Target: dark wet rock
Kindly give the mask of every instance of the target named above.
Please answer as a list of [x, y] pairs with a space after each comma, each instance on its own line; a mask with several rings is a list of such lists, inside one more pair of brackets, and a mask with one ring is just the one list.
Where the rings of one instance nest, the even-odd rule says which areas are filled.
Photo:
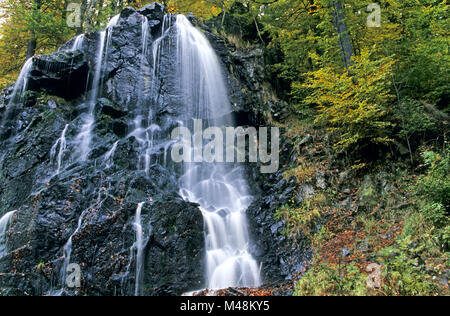
[[128, 114], [124, 110], [123, 112], [121, 108], [107, 99], [103, 98], [98, 100], [97, 105], [97, 110], [101, 112], [101, 114], [108, 116], [113, 119], [119, 119], [124, 117]]
[[[296, 191], [297, 185], [293, 179], [285, 179], [283, 175], [285, 170], [283, 169], [276, 173], [264, 176], [255, 176], [255, 182], [250, 185], [255, 189], [254, 193], [256, 197], [254, 201], [247, 211], [252, 240], [254, 244], [252, 253], [261, 264], [262, 272], [262, 277], [264, 284], [275, 285], [282, 283], [289, 279], [291, 283], [303, 270], [308, 261], [312, 259], [312, 253], [306, 238], [299, 236], [293, 239], [285, 234], [286, 227], [286, 223], [275, 216], [276, 213], [281, 207], [290, 203]], [[283, 165], [292, 160], [293, 149], [293, 145], [286, 142], [281, 149], [281, 158], [280, 165]], [[279, 295], [290, 295], [285, 291], [281, 291]]]
[[[205, 269], [203, 225], [203, 218], [199, 209], [194, 205], [185, 202], [175, 196], [166, 198], [153, 204], [150, 213], [150, 224], [153, 228], [151, 237], [146, 249], [146, 260], [144, 281], [146, 294], [153, 295], [180, 295], [186, 292], [205, 287], [204, 273]], [[179, 283], [182, 279], [184, 284]]]
[[33, 64], [28, 83], [28, 89], [34, 91], [44, 91], [49, 94], [68, 99], [73, 99], [78, 97], [85, 92], [86, 88], [89, 69], [87, 62], [83, 53], [79, 51], [73, 52], [59, 52], [51, 55], [41, 56], [37, 56], [33, 58]]
[[[177, 295], [204, 287], [204, 237], [202, 216], [197, 206], [182, 200], [179, 195], [178, 165], [164, 163], [164, 142], [159, 148], [147, 174], [142, 170], [143, 160], [139, 153], [141, 144], [131, 133], [136, 116], [141, 115], [146, 120], [151, 109], [155, 123], [161, 127], [160, 136], [167, 138], [185, 107], [184, 100], [176, 96], [178, 79], [174, 66], [175, 31], [170, 30], [164, 47], [172, 53], [162, 54], [158, 70], [160, 81], [150, 80], [154, 63], [151, 48], [146, 56], [142, 54], [142, 22], [148, 19], [151, 30], [147, 39], [149, 48], [161, 33], [163, 13], [161, 5], [153, 4], [137, 11], [129, 7], [121, 12], [117, 26], [109, 30], [110, 43], [104, 55], [104, 66], [98, 98], [95, 102], [95, 122], [89, 158], [85, 163], [76, 158], [76, 137], [89, 110], [92, 85], [86, 78], [92, 78], [101, 32], [86, 33], [79, 51], [69, 52], [75, 40], [68, 41], [56, 54], [35, 57], [27, 99], [7, 111], [3, 109], [11, 95], [13, 87], [4, 90], [0, 97], [0, 117], [4, 123], [0, 135], [0, 216], [17, 209], [8, 236], [8, 253], [0, 262], [0, 294], [35, 295], [134, 295], [136, 260], [132, 248], [135, 241], [134, 221], [137, 205], [145, 201], [142, 216], [146, 240], [142, 294], [153, 295]], [[288, 202], [296, 192], [295, 182], [283, 178], [282, 171], [265, 178], [255, 168], [248, 171], [256, 199], [248, 211], [250, 228], [255, 244], [252, 251], [262, 264], [264, 282], [275, 282], [293, 278], [311, 256], [305, 241], [300, 238], [293, 243], [283, 233], [286, 224], [273, 216], [277, 209]], [[262, 113], [270, 106], [265, 101], [271, 98], [271, 90], [264, 77], [264, 55], [262, 49], [238, 50], [199, 22], [199, 27], [208, 37], [219, 56], [235, 112], [222, 115], [234, 115], [244, 125], [264, 125]], [[80, 264], [82, 275], [81, 289], [66, 288], [61, 279], [65, 244], [73, 234], [71, 263]], [[58, 175], [56, 159], [50, 155], [53, 145], [59, 151], [58, 140], [67, 125], [67, 148], [62, 153], [63, 165]], [[293, 145], [283, 140], [282, 166], [293, 160]], [[117, 147], [106, 166], [105, 157], [117, 141]], [[148, 97], [153, 86], [159, 90], [158, 98]]]
[[145, 16], [150, 20], [157, 20], [162, 21], [162, 20], [164, 16], [164, 6], [158, 3], [154, 2], [145, 7], [138, 10], [139, 13]]
[[[30, 89], [39, 93], [28, 104], [17, 103], [10, 109], [1, 133], [3, 140], [0, 144], [0, 217], [12, 210], [17, 210], [8, 235], [8, 254], [0, 260], [0, 287], [2, 295], [135, 295], [135, 255], [131, 249], [135, 241], [135, 214], [138, 203], [145, 202], [142, 217], [147, 241], [144, 259], [144, 273], [141, 293], [149, 295], [177, 295], [204, 287], [204, 236], [202, 215], [197, 206], [185, 202], [178, 196], [177, 174], [156, 164], [151, 166], [148, 174], [143, 173], [138, 140], [133, 136], [129, 136], [129, 125], [136, 116], [136, 105], [143, 87], [140, 83], [142, 65], [152, 72], [152, 53], [142, 59], [141, 26], [144, 19], [150, 18], [149, 47], [161, 31], [161, 7], [156, 5], [154, 11], [151, 5], [139, 13], [129, 7], [121, 13], [117, 26], [111, 30], [111, 44], [107, 52], [101, 90], [95, 108], [96, 120], [89, 159], [85, 162], [77, 161], [75, 153], [75, 140], [89, 107], [87, 99], [91, 92], [89, 86], [85, 95], [87, 74], [93, 73], [100, 32], [87, 33], [79, 51], [69, 52], [74, 40], [63, 46], [57, 54], [36, 57], [30, 79]], [[72, 289], [62, 284], [63, 248], [73, 234], [71, 263], [80, 264], [82, 276], [81, 289]], [[56, 160], [49, 154], [67, 125], [67, 149], [63, 154], [63, 165], [60, 173], [56, 174]], [[180, 111], [180, 107], [174, 106], [169, 108], [162, 102], [155, 105], [155, 112], [161, 112], [162, 125], [168, 129], [172, 126], [166, 118]], [[117, 148], [111, 157], [109, 169], [105, 164], [105, 155], [118, 140]], [[6, 105], [12, 92], [11, 87], [3, 92], [0, 98], [2, 105]], [[172, 74], [167, 81], [167, 92], [175, 85], [176, 76]], [[37, 104], [44, 94], [50, 97], [44, 104]], [[66, 104], [52, 95], [73, 100]], [[169, 56], [163, 67], [169, 67]], [[3, 121], [4, 110], [0, 109]]]

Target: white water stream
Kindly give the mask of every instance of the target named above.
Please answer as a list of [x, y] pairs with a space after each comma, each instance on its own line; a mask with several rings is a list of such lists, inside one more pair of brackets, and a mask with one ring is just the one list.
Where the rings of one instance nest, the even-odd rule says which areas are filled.
[[12, 211], [5, 214], [0, 220], [0, 258], [2, 258], [6, 253], [6, 234], [12, 219], [16, 211]]
[[[62, 167], [62, 165], [64, 154], [67, 148], [66, 134], [68, 129], [69, 125], [67, 124], [62, 132], [61, 136], [56, 142], [53, 146], [50, 153], [50, 158], [51, 162], [55, 162], [56, 159], [57, 166], [56, 175], [59, 175]], [[58, 149], [58, 154], [57, 152]]]
[[136, 241], [135, 242], [134, 247], [136, 251], [136, 258], [135, 291], [135, 296], [140, 296], [140, 286], [142, 281], [144, 265], [143, 267], [143, 253], [145, 244], [143, 230], [141, 217], [142, 211], [143, 205], [144, 207], [145, 202], [141, 202], [143, 203], [139, 203], [136, 212], [134, 225], [136, 237]]
[[[184, 168], [185, 172], [180, 181], [182, 195], [185, 199], [199, 204], [206, 224], [207, 276], [207, 288], [212, 289], [220, 289], [230, 287], [257, 287], [261, 284], [259, 266], [249, 251], [250, 243], [246, 213], [252, 199], [243, 171], [239, 168], [222, 163], [185, 163]], [[199, 30], [195, 28], [185, 16], [179, 15], [176, 19], [178, 60], [181, 91], [186, 102], [186, 125], [192, 127], [192, 119], [202, 119], [207, 122], [209, 126], [223, 126], [233, 124], [231, 120], [219, 119], [223, 114], [232, 112], [231, 104], [228, 97], [225, 81], [217, 55], [206, 38]], [[193, 155], [202, 148], [192, 148]]]

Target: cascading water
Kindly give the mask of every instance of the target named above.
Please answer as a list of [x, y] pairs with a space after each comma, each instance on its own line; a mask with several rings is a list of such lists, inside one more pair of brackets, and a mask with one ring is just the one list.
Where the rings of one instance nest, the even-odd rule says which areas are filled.
[[72, 48], [71, 46], [71, 51], [73, 51], [77, 50], [81, 48], [84, 40], [84, 34], [81, 34], [77, 36], [74, 42]]
[[2, 258], [6, 253], [6, 234], [10, 223], [15, 213], [15, 211], [11, 211], [13, 212], [9, 212], [3, 216], [0, 220], [0, 258]]
[[110, 19], [110, 20], [107, 25], [106, 29], [111, 29], [117, 25], [120, 17], [120, 14], [118, 14], [116, 15]]
[[[154, 79], [157, 76], [158, 72], [158, 67], [162, 52], [162, 45], [164, 40], [165, 40], [172, 25], [172, 14], [168, 14], [164, 16], [162, 28], [161, 35], [153, 44], [153, 51], [152, 49], [153, 57], [153, 71], [154, 69], [153, 75]], [[168, 46], [170, 49], [170, 42]], [[166, 53], [170, 54], [170, 51]]]
[[136, 251], [136, 263], [135, 286], [135, 296], [140, 296], [140, 286], [142, 278], [143, 272], [143, 252], [145, 243], [144, 240], [143, 230], [141, 218], [142, 209], [145, 203], [146, 202], [141, 202], [143, 203], [139, 203], [136, 212], [134, 225], [136, 237], [136, 241], [135, 242], [134, 247]]
[[87, 216], [89, 212], [96, 208], [100, 208], [107, 197], [102, 201], [102, 191], [100, 191], [95, 202], [93, 204], [83, 211], [78, 220], [77, 227], [73, 234], [69, 238], [63, 249], [63, 262], [60, 273], [60, 281], [63, 289], [52, 294], [55, 296], [59, 296], [63, 291], [64, 287], [66, 283], [67, 275], [67, 270], [71, 262], [73, 241], [74, 237], [79, 234], [81, 230], [83, 225], [83, 221]]
[[[142, 94], [138, 99], [138, 112], [133, 122], [134, 130], [129, 136], [135, 136], [140, 145], [140, 169], [149, 174], [153, 156], [161, 155], [160, 149], [164, 149], [164, 165], [167, 165], [167, 153], [173, 141], [164, 142], [161, 148], [155, 148], [155, 144], [162, 137], [162, 129], [154, 121], [150, 98], [157, 98], [157, 88], [161, 57], [176, 55], [177, 59], [173, 66], [177, 68], [179, 83], [179, 95], [185, 102], [184, 115], [178, 125], [192, 127], [195, 119], [203, 119], [204, 127], [233, 125], [232, 119], [225, 119], [232, 111], [220, 64], [215, 52], [204, 35], [192, 25], [185, 16], [176, 16], [176, 22], [173, 26], [174, 16], [168, 15], [164, 18], [161, 36], [149, 47], [150, 26], [147, 18], [143, 18], [142, 27], [142, 48], [141, 71], [144, 84]], [[207, 254], [207, 288], [218, 289], [232, 286], [241, 287], [257, 287], [261, 284], [258, 264], [250, 254], [250, 240], [245, 213], [252, 199], [243, 170], [237, 167], [221, 163], [184, 163], [184, 173], [180, 180], [180, 194], [187, 200], [199, 204], [205, 220], [205, 239]], [[89, 156], [95, 122], [95, 105], [101, 89], [104, 66], [108, 59], [108, 48], [112, 40], [112, 30], [119, 20], [118, 16], [111, 20], [106, 31], [100, 32], [94, 67], [90, 83], [91, 89], [87, 96], [88, 111], [83, 117], [79, 132], [74, 141], [78, 148], [75, 157], [80, 161], [86, 161]], [[144, 203], [140, 203], [137, 208], [134, 226], [136, 240], [131, 249], [132, 255], [130, 260], [136, 263], [135, 294], [140, 296], [144, 270], [144, 250], [146, 242], [141, 216]], [[72, 254], [73, 237], [80, 233], [88, 209], [79, 216], [77, 228], [70, 237], [63, 249], [64, 260], [60, 272], [61, 284], [64, 285]], [[51, 150], [51, 161], [57, 164], [57, 175], [62, 171], [64, 154], [67, 148], [66, 136], [69, 125], [67, 125]], [[32, 64], [30, 59], [24, 67], [15, 87], [14, 100], [18, 93], [26, 90], [28, 74]], [[104, 156], [103, 164], [106, 169], [113, 167], [113, 157], [119, 143], [118, 140]], [[165, 41], [172, 38], [172, 30], [176, 30], [176, 51], [170, 52], [165, 50], [175, 46]], [[72, 46], [72, 50], [81, 49], [85, 36], [78, 36]], [[200, 148], [192, 148], [193, 153], [199, 152]]]
[[81, 229], [83, 219], [86, 214], [87, 210], [85, 210], [81, 215], [78, 220], [78, 224], [76, 229], [72, 235], [70, 237], [63, 249], [64, 259], [63, 265], [61, 271], [61, 284], [65, 284], [67, 276], [67, 269], [70, 263], [71, 259], [72, 251], [73, 237], [78, 234]]
[[105, 154], [104, 161], [105, 167], [106, 169], [110, 169], [114, 164], [114, 155], [117, 149], [119, 142], [120, 141], [116, 141], [110, 151], [109, 151]]
[[[66, 135], [69, 125], [67, 124], [62, 132], [61, 136], [56, 142], [52, 148], [50, 154], [50, 159], [52, 163], [56, 160], [57, 165], [56, 176], [60, 173], [62, 165], [62, 161], [64, 156], [64, 154], [67, 148]], [[59, 150], [57, 155], [56, 152], [59, 147]]]
[[[104, 67], [104, 61], [107, 61], [108, 57], [108, 50], [111, 43], [112, 35], [112, 29], [117, 25], [120, 16], [118, 15], [110, 20], [105, 31], [100, 32], [100, 36], [95, 63], [95, 70], [92, 82], [91, 90], [88, 99], [89, 110], [87, 114], [84, 118], [82, 126], [80, 131], [76, 138], [76, 141], [79, 145], [78, 157], [80, 161], [87, 161], [90, 151], [90, 146], [92, 139], [92, 134], [95, 123], [95, 117], [94, 112], [97, 99], [102, 88], [102, 78]], [[75, 41], [74, 46], [76, 48], [81, 46], [84, 37], [79, 36]]]
[[98, 45], [96, 60], [95, 71], [92, 83], [92, 87], [88, 98], [89, 112], [85, 115], [82, 126], [80, 131], [76, 138], [76, 141], [79, 145], [79, 159], [82, 161], [86, 161], [89, 155], [90, 149], [90, 145], [92, 138], [92, 133], [95, 122], [94, 112], [95, 108], [96, 100], [97, 99], [100, 86], [101, 75], [103, 66], [103, 60], [105, 44], [106, 31], [102, 31], [100, 34], [99, 47]]
[[33, 58], [29, 58], [24, 65], [14, 86], [14, 89], [9, 102], [8, 107], [15, 104], [17, 102], [21, 100], [27, 88], [28, 84], [29, 74], [32, 68], [33, 62]]
[[28, 86], [29, 75], [32, 69], [33, 63], [33, 57], [27, 60], [22, 68], [14, 87], [10, 100], [7, 106], [6, 112], [1, 123], [0, 129], [4, 128], [9, 112], [14, 105], [22, 101], [23, 98]]
[[161, 54], [163, 41], [167, 34], [167, 31], [170, 26], [170, 19], [171, 15], [165, 15], [163, 22], [161, 36], [153, 42], [152, 46], [153, 62], [153, 73], [149, 72], [149, 66], [147, 62], [149, 57], [149, 46], [148, 41], [150, 28], [148, 19], [143, 16], [141, 31], [141, 41], [142, 45], [141, 52], [141, 80], [143, 87], [139, 94], [138, 105], [140, 112], [132, 122], [134, 130], [128, 137], [134, 136], [139, 143], [140, 147], [140, 160], [139, 164], [142, 170], [148, 175], [152, 164], [157, 162], [152, 160], [152, 156], [157, 155], [157, 150], [155, 147], [155, 140], [159, 139], [161, 127], [153, 122], [154, 121], [152, 108], [147, 105], [150, 96], [155, 96], [155, 82], [157, 75], [157, 71]]
[[[181, 194], [185, 199], [199, 204], [206, 223], [207, 277], [209, 289], [218, 289], [230, 287], [256, 287], [260, 285], [260, 273], [258, 265], [249, 252], [250, 242], [247, 220], [245, 213], [252, 200], [242, 169], [220, 163], [184, 163], [184, 169], [185, 173], [180, 180]], [[226, 86], [219, 61], [215, 52], [204, 35], [192, 25], [185, 16], [179, 15], [176, 20], [178, 61], [181, 92], [186, 103], [186, 110], [185, 125], [192, 127], [193, 123], [192, 119], [203, 119], [208, 126], [224, 126], [232, 124], [231, 120], [218, 118], [232, 112], [231, 104], [228, 97]], [[201, 152], [202, 148], [192, 148], [192, 154]]]

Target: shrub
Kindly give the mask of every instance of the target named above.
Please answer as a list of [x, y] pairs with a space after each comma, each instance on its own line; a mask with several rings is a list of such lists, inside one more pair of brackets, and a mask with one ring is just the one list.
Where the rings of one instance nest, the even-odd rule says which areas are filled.
[[328, 264], [324, 263], [315, 267], [308, 271], [296, 285], [294, 296], [318, 296], [341, 295], [355, 295], [360, 296], [367, 295], [366, 283], [367, 281], [367, 275], [361, 273], [358, 267], [354, 265], [341, 266]]
[[354, 66], [341, 73], [330, 67], [321, 69], [310, 74], [305, 86], [314, 92], [304, 101], [308, 104], [317, 106], [319, 111], [316, 121], [319, 124], [325, 125], [328, 129], [338, 140], [335, 147], [340, 152], [352, 149], [362, 149], [369, 144], [377, 145], [390, 143], [390, 124], [387, 118], [390, 111], [389, 103], [392, 99], [391, 91], [391, 68], [394, 62], [388, 58], [371, 61], [369, 50], [364, 50], [355, 60]]
[[286, 220], [286, 228], [284, 232], [287, 235], [294, 238], [301, 234], [310, 236], [319, 219], [322, 217], [327, 208], [327, 199], [325, 194], [319, 193], [313, 197], [304, 199], [298, 206], [290, 205], [285, 205], [275, 212], [275, 217], [279, 220]]

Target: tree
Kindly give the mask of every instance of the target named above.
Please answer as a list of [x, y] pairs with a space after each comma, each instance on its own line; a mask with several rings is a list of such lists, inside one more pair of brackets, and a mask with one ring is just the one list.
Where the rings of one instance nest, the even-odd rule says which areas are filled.
[[345, 67], [349, 67], [352, 63], [352, 58], [354, 51], [351, 40], [349, 34], [343, 11], [342, 4], [340, 0], [335, 0], [331, 3], [333, 19], [333, 23], [336, 29], [339, 43]]
[[309, 74], [305, 87], [312, 90], [312, 94], [305, 99], [306, 103], [318, 107], [317, 123], [326, 126], [336, 139], [335, 149], [341, 152], [351, 150], [355, 151], [361, 150], [370, 145], [388, 145], [392, 140], [388, 115], [392, 111], [389, 105], [394, 97], [390, 94], [391, 86], [391, 68], [395, 61], [388, 58], [377, 60], [371, 60], [369, 50], [363, 50], [360, 56], [354, 57], [354, 64], [342, 73], [330, 67], [325, 67]]
[[65, 16], [66, 12], [65, 1], [51, 0], [4, 0], [1, 2], [2, 21], [0, 32], [0, 89], [12, 83], [16, 77], [26, 59], [36, 54], [42, 54], [52, 52], [69, 39], [75, 34], [74, 30], [68, 27], [66, 21]]
[[[36, 33], [34, 28], [33, 26], [30, 30], [31, 37], [28, 41], [28, 45], [27, 49], [26, 58], [28, 59], [35, 55], [37, 43]], [[32, 6], [32, 12], [33, 16], [36, 16], [38, 12], [39, 12], [41, 8], [42, 2], [41, 0], [34, 0]]]

